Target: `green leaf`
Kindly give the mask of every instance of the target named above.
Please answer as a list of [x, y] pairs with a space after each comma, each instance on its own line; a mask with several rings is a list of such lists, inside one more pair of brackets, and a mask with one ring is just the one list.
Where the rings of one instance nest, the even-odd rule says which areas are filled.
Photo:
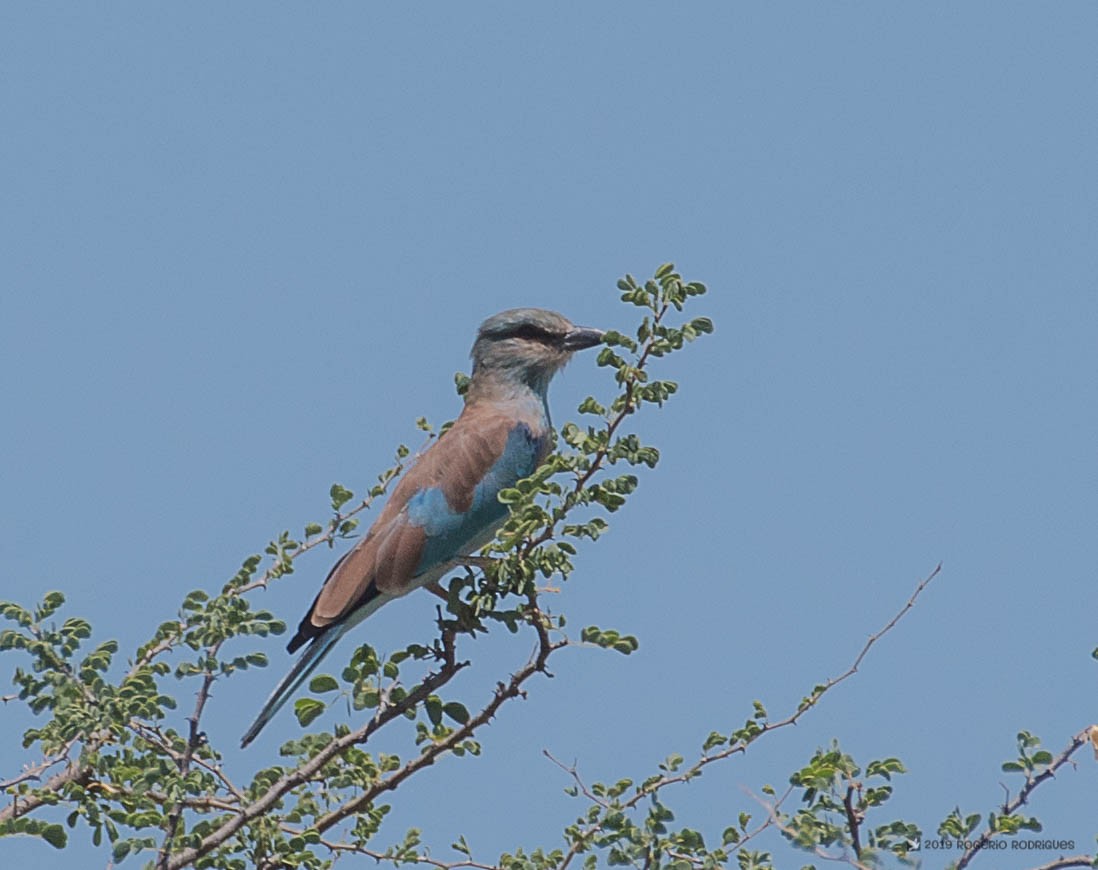
[[354, 493], [337, 483], [333, 483], [330, 489], [330, 494], [332, 509], [338, 512], [342, 507], [354, 497]]
[[55, 848], [60, 849], [64, 848], [67, 843], [67, 835], [61, 824], [48, 824], [41, 830], [40, 835], [45, 841]]
[[695, 332], [709, 334], [713, 333], [714, 329], [713, 323], [711, 319], [707, 317], [699, 317], [690, 321], [690, 325]]
[[324, 712], [326, 705], [322, 702], [313, 698], [303, 698], [296, 701], [294, 707], [294, 712], [299, 723], [302, 727], [306, 727]]
[[456, 843], [451, 844], [451, 848], [471, 858], [472, 854], [471, 850], [464, 836], [461, 835]]
[[56, 610], [62, 606], [65, 600], [63, 594], [58, 591], [50, 591], [44, 597], [42, 603], [35, 611], [36, 620], [40, 622], [53, 614]]
[[193, 611], [200, 610], [202, 604], [209, 600], [209, 596], [204, 590], [193, 590], [187, 595], [182, 604], [182, 609]]
[[703, 751], [707, 752], [711, 749], [726, 744], [728, 737], [713, 730], [710, 734], [703, 745]]
[[440, 698], [435, 695], [430, 695], [425, 702], [425, 709], [429, 719], [433, 725], [437, 726], [441, 724], [443, 706]]
[[309, 684], [309, 690], [314, 693], [321, 693], [333, 691], [338, 689], [338, 683], [332, 675], [322, 674], [312, 678]]
[[458, 702], [448, 702], [443, 706], [442, 711], [444, 714], [456, 722], [463, 725], [469, 721], [470, 715], [465, 706]]
[[30, 627], [33, 623], [33, 619], [29, 611], [12, 602], [0, 601], [0, 615], [9, 620], [14, 621], [24, 627]]

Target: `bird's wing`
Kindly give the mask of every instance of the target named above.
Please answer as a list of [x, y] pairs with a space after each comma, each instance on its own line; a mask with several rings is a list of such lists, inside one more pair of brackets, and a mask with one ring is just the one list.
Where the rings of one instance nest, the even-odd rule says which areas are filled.
[[498, 492], [532, 473], [549, 450], [548, 426], [536, 418], [522, 419], [498, 409], [470, 404], [452, 428], [420, 458], [402, 479], [368, 534], [336, 563], [288, 647], [291, 653], [309, 641], [306, 651], [274, 690], [241, 742], [246, 747], [309, 676], [344, 633], [387, 602], [416, 586], [416, 577], [470, 548], [505, 517], [507, 508], [498, 501]]
[[386, 506], [365, 537], [335, 565], [289, 646], [291, 653], [309, 639], [346, 620], [378, 597], [391, 598], [404, 594], [416, 585], [415, 578], [457, 555], [506, 517], [506, 507], [498, 502], [498, 492], [533, 472], [548, 451], [548, 430], [490, 406], [468, 405], [454, 426], [419, 459], [401, 480]]

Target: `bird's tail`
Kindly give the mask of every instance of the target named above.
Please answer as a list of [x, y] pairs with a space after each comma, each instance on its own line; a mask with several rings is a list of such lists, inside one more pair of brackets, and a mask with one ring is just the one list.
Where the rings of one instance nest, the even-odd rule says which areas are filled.
[[268, 698], [259, 714], [243, 736], [241, 742], [241, 748], [247, 747], [320, 663], [335, 644], [351, 626], [346, 623], [334, 627], [325, 633], [314, 638], [291, 669], [282, 679]]

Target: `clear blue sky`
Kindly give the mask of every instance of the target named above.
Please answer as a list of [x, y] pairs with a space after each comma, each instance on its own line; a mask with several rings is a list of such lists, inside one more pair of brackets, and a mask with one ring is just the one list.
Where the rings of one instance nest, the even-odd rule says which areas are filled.
[[[760, 697], [775, 713], [788, 711], [813, 683], [841, 670], [940, 559], [944, 571], [914, 612], [816, 713], [668, 798], [684, 820], [714, 837], [739, 810], [759, 811], [743, 792], [783, 778], [833, 736], [860, 759], [897, 754], [909, 765], [892, 805], [930, 834], [956, 803], [968, 812], [994, 810], [1019, 728], [1037, 732], [1054, 752], [1098, 716], [1095, 609], [1098, 278], [1098, 8], [1093, 4], [687, 4], [257, 4], [7, 4], [0, 14], [0, 334], [3, 597], [30, 603], [52, 588], [129, 653], [195, 587], [215, 588], [277, 531], [323, 517], [330, 482], [363, 489], [423, 413], [440, 422], [459, 411], [451, 382], [483, 317], [516, 304], [554, 307], [581, 324], [629, 327], [613, 281], [669, 260], [712, 289], [699, 308], [718, 330], [667, 367], [683, 388], [666, 410], [637, 421], [665, 458], [582, 563], [558, 602], [575, 626], [594, 622], [639, 635], [635, 656], [573, 650], [484, 733], [485, 758], [441, 764], [401, 796], [381, 843], [418, 823], [439, 856], [461, 831], [484, 859], [516, 846], [552, 845], [580, 808], [541, 749], [577, 763], [588, 780], [646, 775], [672, 750], [690, 756], [712, 728], [731, 729]], [[297, 728], [286, 715], [246, 754], [232, 746], [288, 660], [281, 638], [265, 641], [273, 668], [247, 673], [214, 699], [206, 727], [241, 779]], [[1048, 834], [1093, 852], [1095, 760], [1080, 752], [1078, 764], [1038, 790], [1033, 806]], [[354, 634], [388, 651], [425, 635], [436, 601], [420, 593], [393, 605]], [[44, 869], [107, 864], [83, 837], [63, 854], [32, 840], [0, 840], [0, 864]], [[296, 622], [329, 567], [321, 555], [261, 600]], [[607, 380], [590, 357], [577, 359], [552, 389], [557, 422]], [[1, 779], [27, 759], [14, 748], [31, 719], [10, 705], [0, 710]], [[978, 866], [1026, 867], [1057, 856], [996, 854]], [[486, 638], [473, 687], [495, 678], [486, 661], [505, 639]], [[809, 857], [782, 852], [786, 867]]]

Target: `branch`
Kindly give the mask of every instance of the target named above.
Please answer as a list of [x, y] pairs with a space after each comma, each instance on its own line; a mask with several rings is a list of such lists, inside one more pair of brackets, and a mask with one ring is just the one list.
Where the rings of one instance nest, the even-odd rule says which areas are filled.
[[45, 757], [39, 764], [25, 768], [23, 773], [9, 780], [0, 782], [0, 790], [7, 790], [23, 782], [31, 780], [40, 780], [43, 773], [50, 768], [66, 760], [76, 741], [75, 738], [68, 741], [56, 755]]
[[[1027, 773], [1026, 781], [1016, 797], [1003, 805], [1003, 815], [1011, 815], [1026, 803], [1031, 793], [1042, 783], [1054, 777], [1056, 771], [1067, 762], [1078, 749], [1090, 741], [1090, 727], [1073, 737], [1068, 745], [1060, 755], [1039, 774], [1035, 776]], [[984, 847], [996, 836], [1003, 832], [992, 830], [990, 825], [971, 846], [966, 850], [956, 865], [956, 870], [963, 870]]]
[[[441, 755], [451, 751], [492, 719], [507, 700], [526, 696], [522, 685], [537, 673], [545, 671], [546, 661], [552, 653], [568, 644], [567, 640], [552, 642], [546, 631], [539, 630], [539, 647], [525, 666], [513, 675], [507, 683], [498, 683], [491, 699], [480, 712], [444, 738], [430, 745], [416, 758], [408, 762], [390, 776], [376, 783], [358, 796], [317, 819], [310, 829], [323, 833], [349, 818], [364, 811], [383, 793], [394, 790], [414, 774], [434, 764]], [[168, 866], [172, 869], [182, 867], [212, 850], [241, 826], [237, 824], [233, 831], [225, 831], [239, 821], [244, 822], [263, 812], [253, 813], [253, 809], [272, 795], [270, 792], [201, 842], [193, 855], [181, 854]], [[372, 723], [368, 727], [335, 742], [341, 744], [336, 751], [330, 752], [334, 743], [324, 750], [325, 762], [355, 743], [364, 742], [374, 728]], [[437, 685], [415, 692], [398, 705], [385, 711], [390, 719], [425, 699]], [[442, 868], [457, 867], [487, 867], [468, 860], [449, 864], [420, 856], [415, 860]], [[536, 610], [536, 599], [533, 613], [527, 614], [532, 625], [544, 627], [541, 612]], [[458, 670], [468, 663], [452, 665], [452, 645], [448, 645], [449, 664]], [[270, 790], [284, 794], [290, 788], [279, 788], [285, 777]], [[398, 859], [382, 854], [380, 858], [401, 863], [409, 859], [403, 857]], [[317, 771], [320, 767], [314, 758], [307, 766]], [[274, 863], [260, 865], [259, 870], [280, 866]], [[364, 854], [377, 855], [362, 849]]]
[[855, 787], [849, 785], [843, 799], [843, 805], [847, 821], [848, 829], [851, 834], [852, 847], [856, 856], [860, 860], [862, 856], [860, 841], [860, 826], [863, 816], [854, 805]]
[[545, 671], [545, 663], [551, 654], [569, 644], [567, 640], [551, 641], [541, 619], [541, 611], [536, 609], [536, 599], [532, 607], [534, 611], [529, 617], [539, 634], [539, 645], [536, 653], [523, 668], [513, 674], [508, 683], [498, 683], [491, 699], [479, 713], [443, 739], [427, 747], [420, 756], [404, 765], [399, 771], [368, 789], [361, 795], [318, 819], [313, 828], [322, 833], [350, 816], [363, 811], [381, 794], [394, 789], [417, 771], [434, 763], [437, 758], [473, 735], [476, 730], [489, 722], [506, 700], [524, 696], [523, 684], [537, 673]]
[[[285, 562], [292, 562], [300, 556], [324, 543], [330, 543], [335, 540], [343, 523], [371, 506], [374, 500], [385, 492], [403, 468], [403, 463], [399, 462], [382, 478], [381, 491], [364, 499], [352, 509], [336, 513], [325, 532], [303, 543], [267, 569], [259, 580], [231, 591], [231, 595], [239, 595], [258, 587], [266, 587], [270, 581], [285, 571], [278, 568]], [[71, 762], [68, 767], [51, 778], [33, 794], [27, 795], [0, 809], [0, 823], [16, 819], [33, 811], [49, 801], [43, 794], [56, 792], [71, 784], [85, 784], [93, 778], [94, 770], [91, 766]], [[178, 624], [178, 633], [163, 639], [146, 650], [135, 661], [120, 684], [133, 677], [140, 668], [147, 666], [160, 654], [171, 651], [181, 642], [183, 634], [192, 624], [181, 620]], [[58, 753], [20, 775], [0, 784], [0, 788], [8, 788], [39, 777], [46, 769], [65, 760], [75, 740]], [[68, 663], [54, 657], [54, 666], [69, 677], [89, 704], [97, 705], [98, 701], [87, 686], [76, 677]], [[96, 750], [113, 741], [112, 739], [85, 740], [85, 749]], [[5, 702], [16, 699], [17, 694], [0, 697]], [[208, 694], [208, 684], [199, 692]], [[192, 735], [197, 728], [192, 721]]]
[[1075, 855], [1077, 856], [1062, 857], [1033, 869], [1035, 870], [1064, 870], [1064, 868], [1081, 867], [1093, 867], [1097, 856], [1085, 855]]
[[571, 765], [566, 765], [553, 756], [548, 750], [543, 749], [542, 754], [554, 764], [570, 776], [573, 780], [576, 788], [582, 795], [593, 803], [598, 805], [605, 809], [609, 809], [610, 804], [590, 791], [579, 775], [575, 763]]
[[[196, 752], [205, 740], [205, 734], [199, 730], [199, 723], [210, 694], [210, 690], [215, 679], [215, 674], [207, 669], [197, 695], [195, 708], [189, 720], [189, 730], [187, 743], [181, 758], [177, 761], [180, 778], [185, 780]], [[156, 866], [158, 870], [166, 870], [173, 841], [177, 835], [185, 807], [184, 801], [180, 799], [171, 810], [166, 825], [166, 831]], [[208, 658], [216, 659], [222, 643], [219, 641], [207, 649]]]
[[177, 870], [188, 866], [220, 846], [232, 837], [246, 825], [273, 809], [286, 794], [313, 778], [333, 759], [354, 745], [366, 742], [377, 730], [427, 699], [429, 695], [448, 682], [459, 672], [468, 666], [468, 662], [455, 662], [453, 645], [447, 645], [445, 664], [436, 672], [428, 675], [419, 686], [398, 703], [381, 710], [364, 726], [332, 741], [308, 761], [296, 768], [285, 773], [262, 795], [252, 803], [240, 809], [239, 814], [227, 820], [200, 841], [197, 846], [190, 846], [171, 856], [166, 866], [168, 870]]
[[[53, 803], [54, 794], [70, 784], [84, 785], [93, 778], [94, 768], [90, 765], [73, 761], [62, 771], [54, 775], [43, 785], [30, 794], [14, 798], [12, 803], [0, 810], [0, 823], [19, 818], [47, 803]], [[97, 705], [97, 700], [92, 692], [77, 676], [68, 662], [56, 656], [52, 649], [43, 641], [39, 653], [57, 673], [63, 674], [77, 689], [89, 705]], [[34, 770], [40, 775], [48, 768], [66, 759], [79, 738], [71, 738], [58, 753], [43, 760]], [[84, 740], [85, 749], [94, 752], [106, 741], [106, 737], [93, 735]], [[23, 775], [15, 778], [5, 785], [13, 785], [36, 777]], [[42, 641], [42, 634], [39, 626], [32, 626], [29, 630], [37, 640]]]
[[[369, 849], [363, 846], [332, 841], [321, 838], [319, 842], [333, 853], [359, 854], [372, 858], [376, 863], [389, 862], [397, 864], [414, 863], [423, 864], [443, 870], [460, 870], [460, 868], [472, 868], [472, 870], [502, 870], [496, 865], [485, 864], [469, 859], [453, 862], [447, 862], [432, 858], [427, 855], [405, 855], [397, 856], [389, 853]], [[281, 829], [292, 836], [300, 836], [305, 832], [282, 824]]]
[[[940, 563], [917, 586], [904, 606], [877, 632], [870, 636], [848, 669], [815, 688], [810, 696], [802, 700], [795, 711], [784, 719], [775, 722], [767, 721], [760, 725], [758, 731], [747, 737], [733, 740], [727, 748], [715, 754], [703, 755], [691, 767], [679, 774], [663, 776], [646, 787], [639, 787], [633, 797], [622, 803], [621, 810], [633, 809], [645, 798], [670, 785], [688, 781], [699, 775], [706, 766], [738, 754], [745, 753], [749, 745], [770, 732], [793, 725], [829, 691], [855, 674], [873, 645], [894, 628], [897, 623], [911, 610], [922, 593], [941, 570]], [[563, 870], [584, 847], [586, 842], [602, 828], [602, 822], [593, 822], [576, 838], [558, 866], [558, 870]]]
[[31, 812], [48, 803], [54, 803], [53, 797], [67, 786], [73, 784], [83, 786], [88, 784], [93, 777], [94, 769], [89, 765], [72, 763], [65, 769], [52, 776], [39, 788], [30, 794], [13, 796], [12, 803], [0, 810], [0, 823], [16, 819]]

